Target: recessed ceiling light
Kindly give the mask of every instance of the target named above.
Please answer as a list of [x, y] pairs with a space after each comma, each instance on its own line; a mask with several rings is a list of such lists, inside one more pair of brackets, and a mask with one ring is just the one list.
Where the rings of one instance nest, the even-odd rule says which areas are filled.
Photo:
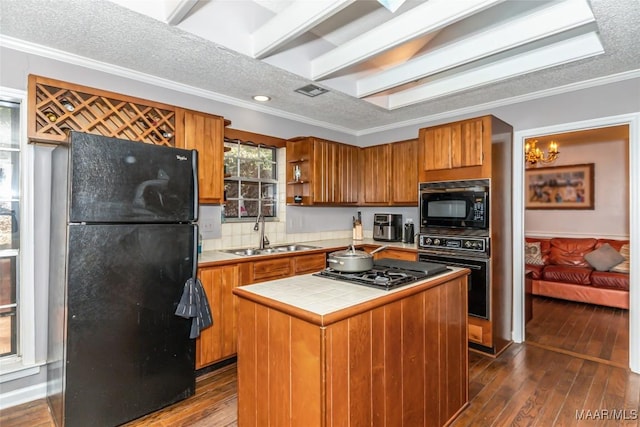
[[266, 102], [270, 100], [271, 99], [269, 96], [263, 95], [257, 95], [253, 96], [253, 98], [255, 101], [263, 102]]

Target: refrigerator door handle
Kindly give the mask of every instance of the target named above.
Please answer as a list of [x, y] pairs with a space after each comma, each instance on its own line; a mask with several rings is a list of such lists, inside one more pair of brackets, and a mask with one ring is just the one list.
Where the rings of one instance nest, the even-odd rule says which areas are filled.
[[194, 210], [193, 209], [194, 215], [194, 221], [198, 221], [199, 211], [199, 195], [198, 172], [198, 153], [196, 150], [192, 150], [192, 168], [193, 174], [194, 192], [193, 196]]
[[198, 256], [199, 254], [198, 247], [200, 243], [199, 240], [200, 233], [199, 235], [199, 228], [197, 224], [194, 224], [194, 228], [193, 249], [193, 266], [191, 278], [195, 279], [197, 278], [198, 262]]

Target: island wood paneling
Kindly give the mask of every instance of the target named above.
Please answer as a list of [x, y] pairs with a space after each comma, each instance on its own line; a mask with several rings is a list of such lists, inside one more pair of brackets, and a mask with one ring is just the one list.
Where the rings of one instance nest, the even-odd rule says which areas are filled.
[[238, 363], [238, 385], [244, 392], [238, 396], [238, 423], [245, 426], [321, 426], [322, 401], [320, 368], [321, 364], [321, 330], [316, 326], [280, 312], [240, 298], [239, 309], [239, 323], [243, 325], [238, 334], [238, 346], [242, 353]]
[[467, 308], [466, 275], [390, 303], [352, 316], [323, 327], [240, 297], [238, 349], [239, 426], [328, 426], [351, 425], [398, 426], [443, 426], [468, 404]]

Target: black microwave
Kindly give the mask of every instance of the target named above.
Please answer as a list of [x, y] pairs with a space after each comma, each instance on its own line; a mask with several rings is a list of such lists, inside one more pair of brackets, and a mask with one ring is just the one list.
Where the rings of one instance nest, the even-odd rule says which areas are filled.
[[420, 225], [423, 232], [431, 228], [438, 227], [473, 229], [480, 229], [485, 230], [489, 228], [489, 180], [474, 180], [472, 181], [455, 181], [424, 183], [420, 183]]

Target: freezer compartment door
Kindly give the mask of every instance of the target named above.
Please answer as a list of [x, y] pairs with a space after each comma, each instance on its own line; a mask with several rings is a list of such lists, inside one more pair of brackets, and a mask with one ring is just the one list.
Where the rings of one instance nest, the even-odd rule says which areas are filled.
[[94, 135], [72, 132], [70, 151], [70, 222], [134, 222], [187, 222], [195, 220], [197, 215], [197, 152]]
[[70, 225], [69, 230], [69, 246], [65, 411], [66, 426], [118, 425], [193, 395], [195, 390], [195, 355], [194, 340], [189, 339], [191, 321], [174, 314], [181, 297], [185, 281], [193, 274], [196, 227], [188, 224], [147, 225], [116, 225]]

